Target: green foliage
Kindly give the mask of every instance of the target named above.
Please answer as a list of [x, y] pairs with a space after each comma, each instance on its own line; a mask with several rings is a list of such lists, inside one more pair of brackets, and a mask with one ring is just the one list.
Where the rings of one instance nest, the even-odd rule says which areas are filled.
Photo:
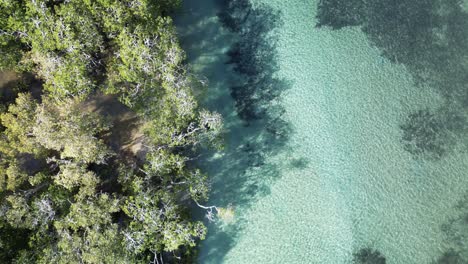
[[5, 199], [9, 207], [5, 214], [5, 219], [8, 224], [16, 228], [29, 228], [32, 224], [33, 219], [31, 214], [29, 214], [29, 207], [25, 198], [21, 196], [17, 195], [9, 195]]
[[60, 171], [54, 179], [54, 182], [58, 185], [63, 187], [68, 190], [72, 190], [76, 187], [80, 187], [78, 198], [84, 199], [85, 197], [92, 196], [95, 192], [95, 190], [99, 183], [99, 179], [95, 173], [91, 171], [87, 171], [84, 167], [77, 164], [72, 163], [68, 163], [61, 166]]
[[[0, 247], [6, 250], [0, 257], [1, 263], [147, 263], [156, 256], [172, 261], [176, 255], [188, 256], [198, 240], [204, 238], [206, 230], [202, 223], [191, 220], [188, 207], [190, 199], [200, 201], [207, 199], [209, 188], [204, 174], [186, 165], [200, 146], [219, 146], [222, 132], [222, 117], [199, 108], [194, 97], [200, 84], [183, 63], [185, 56], [179, 45], [172, 19], [166, 15], [180, 4], [180, 0], [81, 0], [67, 1], [45, 0], [0, 0], [0, 53], [3, 59], [0, 63], [0, 69], [31, 71], [43, 84], [42, 98], [27, 93], [19, 93], [14, 103], [0, 107], [0, 233], [20, 234], [18, 239], [10, 234], [0, 238]], [[113, 129], [109, 120], [120, 120], [106, 116], [98, 104], [95, 108], [89, 106], [95, 97], [103, 93], [114, 94], [138, 116], [137, 124], [143, 123], [145, 158], [129, 157], [110, 134]], [[27, 241], [21, 247], [17, 241]]]
[[155, 193], [145, 192], [141, 192], [127, 199], [123, 207], [124, 212], [133, 220], [130, 223], [129, 228], [124, 234], [127, 246], [129, 250], [138, 253], [148, 249], [154, 252], [167, 251], [173, 251], [183, 245], [190, 246], [195, 246], [195, 238], [204, 238], [206, 231], [202, 223], [198, 222], [190, 222], [181, 217], [179, 206], [175, 203], [174, 197], [165, 192], [161, 191]]
[[21, 59], [22, 57], [22, 53], [20, 52], [23, 48], [21, 44], [16, 41], [14, 37], [10, 36], [6, 37], [0, 38], [0, 54], [1, 58], [0, 63], [0, 70], [12, 69], [16, 67]]
[[61, 220], [54, 222], [55, 231], [57, 232], [57, 249], [46, 248], [43, 256], [40, 256], [39, 263], [129, 263], [130, 261], [126, 254], [122, 249], [122, 245], [118, 242], [122, 240], [119, 234], [117, 225], [112, 223], [112, 214], [119, 210], [118, 203], [118, 199], [113, 198], [106, 194], [96, 195], [93, 199], [80, 200], [70, 205], [70, 211], [66, 217]]
[[7, 177], [6, 184], [6, 189], [12, 191], [16, 189], [20, 186], [25, 182], [27, 178], [27, 174], [19, 168], [18, 164], [17, 164], [13, 162], [9, 164], [8, 168], [6, 170], [6, 179]]
[[93, 80], [89, 78], [88, 73], [87, 57], [83, 54], [70, 53], [65, 56], [58, 56], [52, 53], [31, 53], [28, 59], [36, 65], [35, 73], [45, 81], [44, 88], [50, 92], [52, 96], [57, 97], [77, 96], [80, 98], [86, 97], [92, 90], [94, 85]]
[[2, 140], [0, 142], [0, 152], [10, 156], [12, 156], [19, 152], [26, 153], [37, 153], [41, 149], [31, 136], [31, 135], [35, 121], [34, 114], [37, 107], [37, 103], [30, 94], [19, 94], [16, 100], [16, 103], [9, 106], [7, 113], [0, 114], [0, 120], [5, 129]]
[[0, 70], [9, 69], [15, 68], [21, 59], [23, 55], [24, 46], [19, 40], [21, 36], [25, 36], [24, 32], [16, 31], [16, 28], [20, 28], [22, 23], [18, 22], [23, 18], [23, 13], [19, 1], [5, 0], [0, 0], [0, 27], [1, 31], [0, 38], [0, 54], [1, 58], [0, 63]]
[[[15, 258], [18, 253], [22, 250], [28, 248], [28, 239], [27, 241], [28, 230], [22, 229], [17, 229], [5, 224], [0, 224], [0, 263], [8, 263], [11, 259]], [[24, 262], [18, 261], [18, 263], [28, 263]]]
[[103, 141], [103, 140], [96, 137], [109, 129], [110, 125], [100, 116], [82, 110], [79, 103], [75, 100], [71, 99], [67, 99], [59, 105], [46, 101], [39, 107], [36, 113], [36, 124], [33, 128], [33, 134], [36, 138], [37, 142], [46, 148], [58, 151], [60, 151], [62, 159], [69, 158], [82, 162], [91, 163], [103, 163], [112, 154]]

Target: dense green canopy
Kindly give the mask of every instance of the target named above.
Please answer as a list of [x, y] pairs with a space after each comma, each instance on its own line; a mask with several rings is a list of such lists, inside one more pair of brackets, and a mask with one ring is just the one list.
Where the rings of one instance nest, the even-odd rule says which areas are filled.
[[[13, 103], [1, 97], [0, 118], [0, 263], [147, 263], [154, 258], [165, 258], [177, 263], [187, 260], [196, 241], [204, 238], [206, 230], [202, 223], [191, 220], [188, 210], [191, 201], [201, 201], [207, 198], [208, 188], [204, 174], [187, 164], [199, 146], [218, 145], [222, 124], [220, 115], [198, 108], [194, 93], [201, 85], [187, 70], [171, 19], [167, 14], [179, 5], [178, 0], [153, 1], [149, 0], [0, 0], [0, 66], [2, 70], [33, 73], [42, 83], [42, 94], [33, 96], [29, 88], [21, 89]], [[110, 120], [117, 119], [87, 106], [92, 99], [109, 93], [139, 119], [134, 122], [144, 134], [144, 140], [138, 150], [143, 156], [123, 151], [112, 135], [116, 130], [126, 128], [114, 126]]]

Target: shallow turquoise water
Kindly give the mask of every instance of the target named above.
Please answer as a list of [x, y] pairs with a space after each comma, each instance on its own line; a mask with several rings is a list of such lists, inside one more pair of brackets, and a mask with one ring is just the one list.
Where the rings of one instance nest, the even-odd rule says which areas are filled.
[[[452, 246], [441, 228], [458, 212], [456, 206], [467, 192], [468, 155], [462, 150], [452, 151], [439, 160], [416, 159], [402, 148], [400, 125], [409, 113], [424, 108], [435, 109], [444, 102], [435, 91], [415, 87], [412, 78], [403, 66], [393, 64], [380, 56], [380, 51], [370, 45], [366, 37], [359, 28], [348, 28], [337, 31], [314, 28], [317, 1], [291, 0], [255, 0], [255, 4], [263, 3], [281, 12], [283, 24], [271, 32], [278, 36], [278, 77], [286, 80], [292, 85], [281, 97], [280, 103], [286, 111], [283, 118], [292, 128], [287, 141], [270, 151], [262, 151], [262, 144], [266, 144], [261, 124], [245, 126], [237, 116], [229, 88], [240, 81], [227, 62], [226, 52], [237, 38], [222, 27], [216, 16], [219, 7], [214, 0], [186, 0], [183, 10], [176, 20], [189, 61], [198, 74], [206, 76], [210, 83], [207, 95], [206, 107], [224, 114], [226, 121], [226, 149], [220, 152], [207, 154], [204, 166], [212, 179], [213, 191], [209, 203], [221, 206], [232, 204], [235, 209], [235, 221], [231, 223], [209, 223], [209, 235], [200, 248], [199, 263], [351, 263], [353, 253], [365, 246], [380, 250], [389, 263], [429, 263]], [[262, 160], [257, 165], [250, 162], [259, 154]]]

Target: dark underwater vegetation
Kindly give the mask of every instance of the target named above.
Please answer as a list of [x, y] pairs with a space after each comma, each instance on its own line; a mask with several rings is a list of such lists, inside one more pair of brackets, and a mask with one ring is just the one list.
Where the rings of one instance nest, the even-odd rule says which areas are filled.
[[358, 264], [384, 264], [386, 263], [386, 259], [382, 254], [382, 253], [377, 250], [367, 247], [368, 248], [363, 248], [353, 254], [353, 263]]
[[[395, 63], [404, 65], [411, 74], [417, 86], [421, 89], [436, 89], [445, 100], [443, 105], [435, 109], [421, 109], [409, 114], [404, 122], [400, 126], [402, 133], [401, 141], [403, 148], [417, 159], [426, 159], [436, 161], [453, 151], [460, 145], [462, 150], [466, 150], [468, 137], [468, 124], [466, 116], [468, 108], [468, 14], [462, 7], [462, 2], [455, 0], [379, 0], [375, 1], [359, 0], [344, 1], [338, 0], [321, 0], [318, 5], [317, 27], [327, 26], [335, 30], [350, 26], [360, 26], [372, 44], [376, 46], [384, 57]], [[454, 246], [441, 255], [434, 263], [443, 264], [451, 264], [468, 263], [466, 243], [468, 236], [468, 214], [466, 208], [467, 200], [463, 199], [457, 209], [460, 214], [441, 227], [446, 234], [449, 245]], [[368, 249], [360, 252], [359, 256], [373, 256], [373, 252]], [[382, 263], [380, 262], [358, 262], [362, 263]]]
[[435, 89], [445, 98], [445, 105], [430, 112], [426, 109], [422, 109], [414, 113], [410, 113], [404, 124], [401, 125], [402, 133], [402, 143], [405, 149], [418, 158], [440, 159], [458, 144], [463, 145], [466, 150], [467, 136], [467, 123], [466, 114], [468, 107], [468, 13], [462, 9], [461, 2], [456, 0], [394, 0], [390, 1], [382, 0], [375, 1], [357, 0], [344, 1], [340, 0], [321, 0], [318, 5], [317, 27], [327, 26], [333, 29], [338, 29], [348, 26], [360, 26], [371, 42], [380, 49], [382, 55], [393, 62], [404, 65], [413, 77], [416, 84], [422, 89]]

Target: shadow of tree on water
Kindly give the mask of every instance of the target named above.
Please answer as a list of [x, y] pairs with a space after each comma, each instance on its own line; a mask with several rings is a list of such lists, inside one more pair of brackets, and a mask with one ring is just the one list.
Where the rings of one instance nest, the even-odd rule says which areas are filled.
[[228, 157], [226, 160], [234, 161], [238, 164], [234, 170], [241, 173], [228, 186], [233, 195], [225, 193], [222, 199], [228, 200], [234, 200], [244, 207], [252, 203], [255, 196], [268, 194], [268, 183], [280, 176], [278, 169], [275, 165], [266, 162], [265, 157], [274, 155], [283, 150], [292, 131], [291, 127], [282, 117], [285, 111], [281, 104], [280, 95], [292, 85], [289, 81], [276, 77], [275, 74], [278, 70], [276, 48], [277, 37], [275, 36], [274, 29], [282, 25], [280, 13], [266, 5], [260, 5], [253, 7], [249, 0], [224, 0], [219, 3], [221, 12], [217, 14], [223, 25], [237, 35], [237, 40], [227, 52], [228, 58], [227, 63], [240, 78], [230, 87], [230, 93], [234, 101], [235, 108], [243, 126], [238, 128], [243, 131], [242, 143], [237, 146], [237, 157], [233, 159]]
[[[383, 56], [395, 63], [403, 64], [412, 75], [417, 85], [422, 89], [429, 87], [434, 88], [446, 99], [445, 104], [430, 114], [424, 109], [409, 114], [405, 124], [401, 125], [403, 138], [402, 142], [406, 149], [418, 158], [440, 159], [460, 141], [465, 145], [468, 134], [465, 129], [450, 129], [461, 123], [467, 126], [468, 98], [468, 15], [460, 0], [366, 0], [321, 0], [318, 5], [317, 26], [328, 26], [335, 30], [347, 26], [361, 26], [363, 31], [374, 45], [379, 48]], [[452, 108], [457, 107], [454, 111], [460, 113], [457, 118], [453, 119], [453, 112], [446, 111], [447, 108]], [[416, 129], [422, 132], [408, 140], [409, 136]], [[423, 142], [426, 138], [429, 142]]]
[[[209, 204], [220, 206], [234, 205], [236, 217], [252, 205], [257, 199], [270, 193], [269, 185], [281, 176], [279, 166], [268, 160], [279, 152], [288, 151], [287, 142], [292, 130], [290, 124], [283, 119], [284, 110], [281, 104], [281, 93], [291, 86], [291, 82], [275, 76], [278, 70], [275, 29], [282, 25], [280, 13], [266, 5], [252, 6], [249, 0], [215, 0], [218, 21], [198, 15], [197, 7], [193, 7], [195, 18], [190, 23], [198, 26], [182, 37], [182, 47], [187, 38], [189, 64], [193, 60], [199, 61], [209, 54], [210, 58], [209, 63], [204, 64], [202, 72], [209, 79], [208, 99], [205, 106], [212, 110], [220, 112], [226, 118], [226, 145], [224, 150], [208, 152], [207, 156], [199, 166], [209, 174], [212, 184]], [[209, 232], [199, 259], [203, 263], [220, 263], [225, 256], [234, 246], [246, 223], [242, 217], [237, 217], [233, 224], [225, 225], [221, 223], [209, 224]], [[290, 167], [297, 170], [307, 167], [307, 160], [299, 158]], [[218, 27], [222, 25], [229, 33], [223, 33]], [[224, 55], [218, 54], [222, 50]]]
[[[282, 151], [287, 151], [286, 144], [292, 131], [291, 127], [282, 117], [285, 111], [282, 107], [280, 95], [292, 85], [289, 81], [275, 77], [278, 67], [276, 60], [276, 37], [273, 30], [282, 25], [280, 13], [265, 5], [253, 6], [246, 0], [220, 1], [218, 17], [224, 27], [230, 30], [237, 38], [227, 53], [226, 67], [231, 67], [237, 78], [229, 87], [235, 110], [240, 121], [236, 126], [230, 128], [230, 137], [234, 138], [235, 143], [230, 142], [227, 149], [214, 174], [227, 176], [213, 183], [213, 189], [212, 194], [213, 200], [223, 205], [232, 203], [236, 209], [236, 215], [247, 209], [257, 199], [270, 193], [269, 185], [281, 176], [278, 165], [267, 161], [266, 157], [271, 157]], [[212, 248], [206, 249], [207, 253], [201, 256], [201, 261], [221, 261], [235, 244], [246, 223], [242, 217], [237, 217], [234, 224], [222, 226], [215, 225], [210, 228], [217, 230], [215, 234], [208, 237], [208, 245]], [[306, 164], [305, 159], [301, 164]], [[301, 169], [299, 165], [296, 169]]]
[[292, 85], [289, 81], [274, 76], [278, 69], [276, 49], [277, 39], [273, 29], [282, 26], [281, 13], [264, 4], [255, 7], [247, 0], [224, 0], [222, 10], [218, 15], [224, 26], [234, 32], [239, 36], [239, 40], [233, 45], [228, 53], [230, 59], [228, 63], [233, 65], [233, 68], [236, 73], [243, 77], [240, 83], [231, 87], [231, 94], [235, 101], [236, 108], [239, 116], [242, 119], [249, 125], [251, 121], [262, 119], [267, 121], [276, 119], [282, 115], [284, 111], [276, 100], [284, 90], [288, 89]]

